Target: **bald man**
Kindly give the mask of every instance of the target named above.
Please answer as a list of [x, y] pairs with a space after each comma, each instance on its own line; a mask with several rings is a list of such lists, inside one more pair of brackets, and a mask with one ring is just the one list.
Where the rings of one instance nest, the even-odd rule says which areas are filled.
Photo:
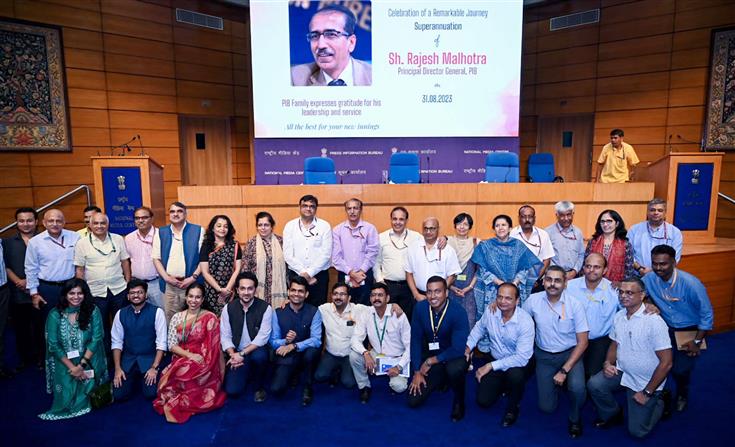
[[427, 280], [433, 276], [439, 276], [446, 280], [448, 288], [452, 285], [461, 270], [456, 253], [452, 247], [448, 245], [440, 249], [437, 242], [439, 234], [439, 220], [435, 217], [427, 217], [422, 224], [423, 239], [418, 242], [409, 246], [404, 268], [406, 272], [406, 280], [415, 301], [419, 302], [426, 299]]
[[[74, 266], [73, 262], [75, 246], [80, 236], [75, 232], [64, 229], [65, 223], [64, 213], [57, 209], [51, 209], [46, 211], [43, 217], [43, 224], [46, 230], [30, 239], [28, 243], [24, 265], [26, 276], [26, 286], [31, 296], [33, 306], [41, 312], [40, 318], [45, 322], [48, 312], [55, 307], [58, 301], [63, 283], [74, 276]], [[45, 351], [45, 343], [39, 343], [39, 348]]]
[[130, 261], [123, 237], [109, 232], [109, 221], [108, 216], [102, 213], [94, 213], [90, 219], [90, 233], [85, 237], [80, 239], [76, 247], [74, 257], [74, 264], [76, 268], [76, 276], [87, 281], [96, 304], [101, 313], [105, 327], [105, 348], [108, 353], [111, 348], [110, 334], [111, 324], [111, 318], [125, 305], [127, 282], [131, 279]]

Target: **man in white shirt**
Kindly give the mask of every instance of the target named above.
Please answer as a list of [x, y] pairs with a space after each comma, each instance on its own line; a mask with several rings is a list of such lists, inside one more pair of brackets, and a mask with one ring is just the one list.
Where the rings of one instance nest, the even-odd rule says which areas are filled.
[[134, 212], [134, 222], [137, 229], [125, 236], [125, 245], [130, 256], [131, 268], [131, 276], [148, 282], [148, 289], [147, 302], [162, 309], [164, 308], [163, 299], [163, 294], [159, 286], [157, 270], [151, 256], [156, 229], [154, 225], [154, 215], [152, 209], [145, 206], [137, 208]]
[[643, 301], [646, 295], [645, 285], [638, 278], [628, 278], [622, 282], [618, 291], [620, 302], [624, 309], [616, 313], [610, 335], [612, 340], [603, 369], [589, 380], [588, 389], [599, 416], [594, 425], [599, 428], [606, 428], [623, 423], [623, 411], [615, 400], [614, 391], [625, 388], [626, 393], [629, 433], [636, 438], [642, 438], [650, 432], [662, 416], [664, 409], [664, 404], [661, 395], [668, 373], [672, 366], [672, 351], [667, 325], [659, 315], [647, 313]]
[[108, 216], [102, 213], [96, 213], [91, 216], [90, 223], [91, 232], [85, 238], [80, 238], [75, 248], [74, 263], [76, 267], [76, 277], [86, 281], [94, 298], [95, 303], [101, 313], [105, 330], [105, 344], [106, 350], [110, 349], [110, 342], [111, 320], [125, 304], [127, 284], [131, 277], [129, 256], [122, 236], [108, 232], [109, 222]]
[[408, 247], [408, 255], [404, 267], [406, 274], [406, 279], [415, 302], [426, 300], [426, 290], [428, 279], [434, 276], [439, 276], [446, 280], [448, 288], [455, 280], [456, 276], [461, 270], [456, 253], [452, 247], [448, 245], [443, 248], [439, 248], [438, 240], [439, 230], [439, 223], [437, 218], [429, 217], [422, 223], [423, 240]]
[[528, 277], [525, 285], [531, 293], [543, 291], [543, 285], [541, 281], [547, 268], [548, 268], [555, 253], [549, 234], [545, 230], [535, 226], [536, 218], [535, 213], [535, 209], [529, 205], [524, 205], [519, 208], [519, 219], [520, 225], [511, 230], [510, 236], [523, 242], [530, 251], [544, 264], [537, 278]]
[[345, 388], [353, 388], [356, 383], [350, 364], [350, 356], [351, 341], [355, 328], [356, 320], [370, 308], [365, 305], [350, 303], [349, 287], [343, 282], [337, 282], [332, 287], [332, 302], [320, 305], [318, 309], [321, 316], [325, 331], [325, 350], [322, 355], [314, 377], [317, 382], [332, 381], [339, 372], [339, 380]]
[[[372, 306], [358, 318], [355, 330], [351, 340], [350, 362], [360, 393], [360, 399], [361, 403], [367, 403], [370, 397], [371, 386], [368, 374], [386, 374], [389, 378], [389, 387], [396, 393], [402, 393], [407, 389], [409, 372], [411, 332], [410, 324], [406, 316], [396, 312], [399, 307], [389, 303], [391, 299], [388, 286], [383, 283], [377, 282], [371, 288], [370, 299]], [[370, 343], [372, 350], [365, 349], [364, 342], [366, 335]]]
[[316, 217], [316, 213], [318, 206], [318, 199], [312, 195], [304, 195], [299, 201], [300, 217], [288, 222], [284, 228], [283, 235], [283, 250], [284, 258], [289, 269], [289, 277], [300, 276], [306, 279], [308, 284], [308, 304], [318, 306], [326, 302], [329, 278], [328, 270], [331, 263], [332, 243], [332, 231], [329, 223]]
[[237, 277], [236, 292], [239, 299], [232, 301], [223, 308], [220, 320], [220, 340], [223, 350], [229, 358], [224, 379], [224, 389], [228, 396], [238, 397], [244, 392], [249, 379], [254, 382], [255, 390], [254, 400], [257, 404], [266, 400], [265, 382], [268, 362], [268, 350], [267, 346], [272, 332], [273, 309], [264, 301], [255, 297], [255, 292], [258, 286], [258, 280], [255, 274], [251, 272], [244, 272]]
[[423, 237], [417, 232], [406, 228], [409, 217], [408, 211], [405, 207], [397, 206], [390, 212], [391, 228], [379, 234], [379, 251], [373, 271], [376, 282], [382, 282], [386, 284], [392, 302], [398, 304], [403, 310], [410, 322], [413, 305], [413, 296], [406, 279], [405, 265], [409, 246], [419, 244]]

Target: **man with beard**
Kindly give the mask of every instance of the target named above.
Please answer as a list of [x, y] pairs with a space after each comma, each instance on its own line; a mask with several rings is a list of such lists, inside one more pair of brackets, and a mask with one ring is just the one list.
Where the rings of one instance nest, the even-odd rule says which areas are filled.
[[535, 226], [536, 219], [535, 210], [531, 205], [524, 205], [519, 208], [518, 214], [519, 216], [519, 226], [515, 227], [510, 233], [510, 237], [520, 240], [544, 264], [541, 269], [537, 278], [530, 276], [527, 279], [525, 286], [529, 293], [541, 290], [543, 286], [542, 281], [545, 271], [549, 267], [551, 260], [555, 255], [554, 248], [548, 233], [544, 230]]
[[142, 380], [142, 395], [150, 401], [156, 397], [159, 373], [163, 356], [167, 348], [167, 326], [163, 310], [147, 302], [148, 283], [139, 279], [132, 279], [127, 285], [127, 297], [130, 305], [124, 307], [116, 313], [111, 330], [113, 360], [114, 364], [113, 392], [116, 401], [127, 400], [133, 392], [133, 384]]
[[635, 224], [628, 231], [627, 236], [634, 250], [634, 267], [641, 276], [652, 271], [650, 253], [652, 248], [658, 245], [668, 245], [675, 249], [677, 264], [681, 259], [681, 253], [683, 245], [683, 237], [681, 231], [673, 225], [666, 222], [667, 203], [662, 199], [654, 198], [647, 205], [646, 221]]
[[272, 331], [273, 310], [266, 302], [255, 297], [255, 292], [258, 286], [258, 278], [251, 272], [244, 272], [238, 276], [236, 284], [236, 292], [239, 299], [232, 301], [222, 309], [220, 325], [220, 337], [222, 348], [228, 356], [227, 367], [224, 379], [224, 388], [228, 396], [239, 396], [244, 392], [249, 379], [253, 380], [255, 387], [255, 393], [254, 400], [257, 404], [266, 400], [265, 382], [267, 370], [268, 356], [267, 344], [270, 338]]

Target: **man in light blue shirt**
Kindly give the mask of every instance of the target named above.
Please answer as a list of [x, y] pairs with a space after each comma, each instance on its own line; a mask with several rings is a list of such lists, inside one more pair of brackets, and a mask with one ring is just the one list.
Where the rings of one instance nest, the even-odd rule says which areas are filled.
[[624, 309], [616, 313], [610, 337], [612, 341], [603, 369], [588, 381], [589, 392], [598, 414], [595, 426], [599, 428], [606, 428], [623, 423], [623, 412], [615, 399], [614, 392], [622, 388], [626, 389], [628, 421], [628, 431], [633, 437], [641, 438], [647, 435], [662, 416], [664, 406], [661, 395], [672, 361], [671, 345], [666, 324], [660, 316], [647, 313], [643, 302], [646, 292], [643, 282], [637, 278], [628, 278], [621, 283], [619, 291], [619, 300]]
[[536, 346], [535, 351], [537, 383], [539, 396], [538, 405], [543, 412], [552, 413], [557, 409], [559, 388], [566, 384], [570, 397], [570, 405], [568, 430], [571, 438], [578, 438], [582, 433], [581, 409], [586, 398], [586, 391], [582, 358], [588, 344], [589, 328], [582, 303], [564, 293], [566, 282], [564, 270], [558, 266], [551, 266], [546, 271], [543, 281], [545, 291], [533, 294], [528, 299], [523, 307], [533, 318], [536, 325]]
[[605, 257], [598, 253], [591, 253], [585, 260], [583, 268], [584, 276], [569, 281], [565, 293], [580, 303], [584, 307], [589, 327], [589, 344], [584, 354], [584, 363], [585, 375], [587, 379], [601, 370], [610, 344], [610, 339], [608, 335], [612, 327], [613, 318], [619, 307], [617, 293], [613, 288], [611, 282], [603, 276], [607, 270], [607, 263]]
[[569, 201], [560, 201], [555, 204], [555, 211], [557, 222], [549, 226], [545, 229], [549, 236], [555, 253], [551, 260], [551, 265], [557, 265], [561, 267], [565, 270], [567, 280], [574, 279], [581, 271], [583, 264], [583, 260], [585, 249], [584, 239], [581, 231], [577, 226], [573, 225], [574, 209], [574, 204]]
[[[658, 245], [651, 250], [651, 263], [653, 271], [647, 274], [642, 278], [649, 295], [660, 310], [661, 316], [669, 327], [669, 334], [674, 348], [672, 373], [676, 386], [677, 396], [676, 407], [677, 411], [683, 411], [687, 405], [691, 372], [694, 368], [696, 359], [701, 353], [700, 346], [706, 335], [713, 328], [713, 310], [706, 289], [699, 279], [692, 275], [676, 268], [676, 253], [670, 245]], [[687, 337], [688, 341], [677, 343], [676, 338], [677, 331], [683, 337], [686, 333], [695, 335]]]
[[646, 221], [635, 224], [628, 231], [627, 236], [634, 250], [634, 267], [641, 276], [652, 271], [650, 253], [653, 248], [658, 245], [669, 245], [676, 251], [676, 263], [680, 262], [683, 244], [683, 237], [681, 231], [673, 225], [665, 221], [667, 205], [663, 199], [654, 198], [647, 205]]
[[489, 361], [477, 369], [475, 376], [478, 382], [477, 399], [478, 405], [485, 408], [492, 406], [500, 397], [503, 392], [507, 393], [508, 401], [502, 423], [503, 428], [514, 424], [518, 416], [520, 403], [524, 391], [526, 379], [526, 367], [533, 353], [534, 334], [534, 323], [530, 315], [518, 305], [520, 294], [518, 287], [512, 283], [504, 283], [498, 287], [495, 308], [484, 312], [481, 320], [476, 323], [468, 338], [464, 354], [469, 362], [472, 351], [483, 337], [487, 336], [490, 344]]
[[35, 236], [29, 241], [26, 253], [25, 268], [27, 283], [34, 307], [42, 310], [44, 320], [50, 310], [56, 307], [63, 283], [75, 276], [74, 256], [75, 246], [80, 237], [77, 233], [64, 229], [65, 221], [63, 213], [57, 209], [49, 209], [44, 215], [43, 221], [46, 231]]
[[276, 310], [273, 315], [270, 343], [275, 352], [275, 369], [271, 386], [271, 393], [279, 397], [285, 393], [290, 378], [295, 370], [299, 369], [302, 373], [304, 384], [302, 404], [306, 406], [310, 405], [313, 399], [312, 385], [315, 367], [319, 358], [322, 334], [322, 319], [318, 309], [314, 306], [304, 302], [309, 296], [307, 279], [301, 276], [293, 276], [289, 282], [288, 296], [289, 304], [282, 308]]

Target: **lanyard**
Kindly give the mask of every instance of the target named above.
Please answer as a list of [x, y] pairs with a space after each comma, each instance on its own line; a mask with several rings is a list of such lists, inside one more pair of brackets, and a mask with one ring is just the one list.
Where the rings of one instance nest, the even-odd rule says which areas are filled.
[[575, 234], [572, 226], [569, 227], [570, 231], [567, 233], [571, 233], [571, 237], [566, 235], [563, 228], [557, 222], [556, 225], [559, 232], [561, 236], [567, 239], [572, 240], [577, 240], [576, 234]]
[[430, 320], [432, 328], [433, 334], [433, 339], [436, 341], [438, 337], [438, 332], [440, 328], [447, 311], [448, 307], [448, 300], [445, 304], [444, 309], [439, 319], [437, 324], [435, 325], [434, 321], [433, 312], [431, 306], [429, 306], [429, 310]]
[[91, 246], [100, 254], [104, 256], [108, 256], [112, 253], [116, 252], [116, 248], [109, 233], [108, 231], [108, 237], [112, 246], [112, 250], [110, 252], [106, 253], [94, 246], [94, 244], [92, 240], [92, 236], [91, 231], [88, 235], [88, 238]]
[[670, 292], [674, 287], [677, 281], [678, 277], [678, 273], [677, 269], [674, 269], [673, 278], [671, 283], [667, 288], [663, 290], [664, 298], [668, 301], [673, 302], [680, 301], [680, 299], [672, 296]]
[[140, 232], [138, 231], [136, 231], [136, 235], [138, 240], [142, 243], [153, 246], [153, 242], [152, 242], [155, 237], [155, 233], [156, 229], [157, 228], [153, 227], [153, 235], [150, 242], [149, 242], [143, 238], [140, 237]]
[[554, 314], [558, 315], [560, 321], [565, 319], [565, 304], [562, 300], [561, 305], [561, 314], [556, 311], [552, 305], [548, 300], [548, 296], [546, 300], [548, 306]]
[[394, 241], [393, 242], [393, 237], [392, 237], [389, 232], [388, 237], [392, 245], [398, 250], [403, 250], [409, 247], [408, 246], [406, 242], [406, 241], [408, 234], [408, 230], [404, 230], [404, 234], [403, 239], [399, 242], [402, 242], [403, 246], [404, 247], [398, 247]]
[[381, 320], [384, 322], [383, 327], [381, 332], [378, 327], [376, 315], [374, 314], [373, 313], [373, 317], [376, 333], [377, 335], [379, 340], [380, 350], [379, 354], [383, 353], [382, 347], [387, 325], [388, 319], [388, 315], [384, 316]]
[[312, 232], [312, 231], [316, 226], [316, 217], [315, 217], [312, 222], [311, 226], [307, 228], [305, 228], [308, 233], [309, 234], [304, 234], [304, 228], [301, 223], [301, 219], [299, 217], [298, 222], [299, 229], [302, 235], [306, 238], [315, 237], [313, 236], [318, 236], [318, 232], [316, 233]]
[[62, 247], [60, 248], [64, 249], [66, 248], [64, 244], [64, 236], [62, 236], [61, 239], [61, 243], [57, 242], [53, 237], [50, 237], [50, 241], [56, 245]]
[[424, 244], [423, 248], [426, 260], [428, 261], [426, 262], [434, 262], [441, 261], [441, 259], [442, 249], [438, 249], [438, 259], [431, 259], [431, 261], [428, 257], [428, 253], [425, 245]]
[[186, 327], [186, 319], [188, 316], [188, 309], [183, 324], [182, 332], [181, 343], [185, 343], [189, 336], [193, 330], [193, 328], [198, 319], [199, 315], [201, 311], [201, 308], [199, 308], [196, 315], [194, 320], [191, 325], [188, 333], [187, 334]]
[[655, 236], [649, 223], [647, 221], [646, 223], [649, 236], [653, 239], [663, 240], [667, 240], [667, 233], [666, 222], [663, 222], [663, 233], [664, 231], [663, 237], [659, 237]]
[[[538, 242], [538, 244], [535, 244], [530, 241], [530, 238], [526, 239], [522, 229], [519, 233], [522, 239], [526, 244], [538, 249], [536, 256], [540, 255], [542, 242], [540, 236], [540, 234], [537, 234]], [[536, 231], [534, 227], [531, 238]]]

